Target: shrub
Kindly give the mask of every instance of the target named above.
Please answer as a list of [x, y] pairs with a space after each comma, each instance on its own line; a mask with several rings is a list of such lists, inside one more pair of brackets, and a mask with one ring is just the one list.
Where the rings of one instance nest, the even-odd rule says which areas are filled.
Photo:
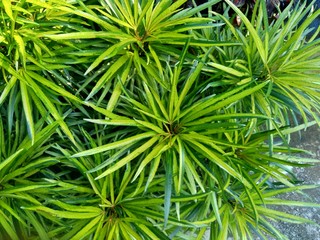
[[[169, 1], [105, 1], [55, 1], [12, 1], [6, 0], [0, 3], [1, 14], [0, 55], [1, 76], [0, 85], [0, 214], [0, 237], [4, 239], [201, 239], [209, 229], [211, 239], [226, 239], [229, 235], [237, 239], [271, 236], [281, 239], [286, 238], [270, 223], [270, 219], [300, 223], [312, 221], [272, 209], [268, 205], [320, 206], [315, 203], [281, 200], [276, 195], [316, 187], [301, 184], [291, 171], [291, 167], [307, 167], [314, 161], [293, 155], [304, 151], [288, 147], [290, 134], [319, 122], [319, 40], [310, 36], [309, 25], [320, 13], [312, 11], [311, 5], [289, 6], [280, 13], [277, 20], [269, 21], [264, 0], [256, 3], [250, 17], [245, 15], [229, 0], [224, 3], [214, 0], [192, 8], [182, 9], [187, 0]], [[211, 11], [218, 3], [223, 12], [218, 13]], [[233, 24], [233, 17], [241, 18], [239, 26]], [[304, 120], [302, 125], [296, 124], [299, 116]], [[205, 17], [200, 14], [206, 8], [208, 12]]]

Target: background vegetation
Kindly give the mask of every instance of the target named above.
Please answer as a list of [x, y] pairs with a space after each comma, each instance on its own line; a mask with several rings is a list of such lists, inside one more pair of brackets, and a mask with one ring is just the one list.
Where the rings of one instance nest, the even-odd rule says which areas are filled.
[[313, 11], [312, 4], [290, 5], [277, 15], [276, 19], [269, 19], [265, 1], [258, 1], [246, 15], [230, 1], [211, 0], [204, 4], [183, 9], [186, 0], [169, 1], [89, 0], [62, 1], [58, 0], [3, 0], [0, 4], [0, 67], [0, 239], [201, 239], [210, 228], [210, 239], [225, 239], [229, 236], [239, 239], [268, 238], [287, 239], [269, 221], [278, 220], [299, 223], [312, 221], [272, 209], [270, 205], [320, 206], [311, 202], [301, 202], [277, 199], [277, 194], [317, 187], [302, 184], [291, 171], [292, 167], [306, 167], [317, 161], [294, 156], [302, 150], [289, 147], [290, 134], [319, 123], [320, 97], [319, 88], [320, 60], [319, 29], [309, 29], [310, 23], [320, 15], [320, 10]]

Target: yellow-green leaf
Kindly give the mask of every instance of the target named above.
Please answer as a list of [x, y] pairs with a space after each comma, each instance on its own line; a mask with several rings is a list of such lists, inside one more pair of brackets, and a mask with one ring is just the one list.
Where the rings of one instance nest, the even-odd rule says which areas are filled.
[[35, 133], [33, 117], [32, 112], [32, 104], [30, 104], [29, 96], [27, 86], [24, 81], [20, 81], [20, 85], [22, 101], [23, 105], [24, 112], [27, 123], [27, 125], [28, 133], [32, 141], [32, 145], [34, 143], [35, 137]]
[[2, 0], [3, 5], [6, 13], [13, 22], [14, 20], [12, 9], [11, 0]]
[[14, 34], [13, 36], [16, 43], [18, 47], [18, 50], [20, 58], [22, 62], [23, 67], [26, 68], [26, 53], [24, 40], [22, 38], [19, 34]]

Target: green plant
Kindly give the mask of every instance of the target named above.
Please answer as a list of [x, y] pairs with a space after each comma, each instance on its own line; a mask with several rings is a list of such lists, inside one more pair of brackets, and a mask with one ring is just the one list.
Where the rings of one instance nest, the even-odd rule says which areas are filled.
[[[57, 124], [53, 123], [46, 126], [44, 120], [40, 119], [35, 125], [34, 139], [33, 142], [27, 134], [27, 130], [25, 126], [25, 120], [22, 115], [19, 105], [13, 106], [12, 101], [18, 102], [22, 99], [12, 97], [8, 103], [1, 106], [0, 131], [0, 198], [0, 220], [1, 224], [0, 231], [0, 235], [2, 239], [27, 239], [30, 235], [39, 236], [43, 239], [48, 239], [54, 229], [51, 224], [45, 225], [40, 224], [46, 221], [40, 213], [27, 211], [20, 206], [38, 205], [45, 200], [53, 184], [43, 179], [47, 168], [59, 162], [58, 160], [44, 153], [52, 146], [51, 140], [57, 128]], [[12, 118], [8, 115], [8, 119], [2, 117], [4, 114], [12, 112]], [[14, 120], [13, 126], [9, 125], [10, 120]]]
[[319, 74], [318, 61], [319, 39], [316, 40], [317, 30], [311, 38], [307, 35], [310, 30], [308, 28], [312, 21], [319, 17], [320, 11], [311, 12], [312, 4], [306, 6], [306, 2], [297, 5], [292, 9], [293, 1], [284, 11], [279, 13], [277, 20], [270, 23], [267, 16], [265, 3], [256, 4], [250, 20], [228, 0], [227, 2], [235, 13], [241, 17], [241, 24], [238, 28], [231, 23], [234, 15], [228, 16], [228, 11], [223, 15], [216, 14], [218, 19], [222, 19], [228, 27], [223, 26], [215, 32], [204, 30], [201, 34], [197, 32], [197, 36], [208, 35], [216, 41], [235, 38], [243, 44], [237, 46], [220, 48], [212, 54], [207, 71], [215, 72], [223, 70], [223, 78], [213, 86], [220, 85], [234, 86], [249, 82], [255, 83], [269, 81], [266, 86], [240, 103], [240, 107], [249, 106], [248, 110], [243, 109], [242, 111], [256, 112], [271, 117], [275, 122], [274, 127], [288, 124], [298, 113], [306, 123], [310, 116], [318, 121], [319, 111], [318, 72]]
[[[194, 8], [182, 9], [186, 0], [170, 1], [89, 0], [85, 1], [30, 0], [1, 2], [0, 63], [1, 68], [0, 91], [0, 237], [4, 239], [200, 239], [210, 230], [210, 239], [225, 239], [229, 236], [239, 239], [254, 239], [257, 235], [266, 240], [268, 235], [280, 239], [287, 239], [269, 223], [270, 219], [301, 223], [311, 221], [268, 208], [278, 203], [277, 194], [317, 187], [301, 185], [292, 172], [290, 167], [306, 167], [317, 161], [293, 156], [304, 151], [288, 147], [289, 134], [318, 123], [319, 101], [319, 40], [306, 38], [308, 24], [319, 15], [319, 11], [310, 14], [311, 6], [288, 6], [279, 16], [278, 21], [268, 22], [264, 1], [257, 1], [251, 17], [247, 17], [228, 0], [224, 2], [214, 0]], [[200, 11], [220, 3], [224, 12], [220, 14], [209, 11], [207, 17], [202, 17]], [[313, 203], [281, 200], [284, 205], [320, 207]], [[241, 19], [241, 26], [233, 26], [231, 8]], [[305, 124], [289, 127], [299, 114]], [[309, 19], [299, 24], [309, 14]]]

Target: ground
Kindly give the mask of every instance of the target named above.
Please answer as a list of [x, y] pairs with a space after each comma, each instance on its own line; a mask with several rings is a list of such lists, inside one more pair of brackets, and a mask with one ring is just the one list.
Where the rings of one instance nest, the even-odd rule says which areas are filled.
[[[317, 125], [307, 129], [306, 131], [302, 131], [300, 136], [297, 134], [294, 135], [291, 141], [291, 145], [300, 148], [310, 151], [312, 154], [312, 158], [320, 160], [320, 129]], [[303, 224], [299, 225], [295, 224], [283, 223], [279, 224], [277, 223], [278, 228], [287, 236], [289, 240], [320, 240], [320, 226], [308, 224]], [[309, 168], [296, 168], [295, 172], [300, 180], [301, 180], [306, 184], [320, 184], [320, 162], [314, 166]], [[281, 208], [285, 211], [311, 220], [320, 225], [320, 208], [307, 208], [296, 207], [292, 208]], [[285, 198], [298, 200], [309, 201], [320, 204], [320, 188], [316, 188], [311, 190], [305, 191], [309, 197], [305, 196], [305, 197], [295, 193], [288, 196], [284, 196]]]

